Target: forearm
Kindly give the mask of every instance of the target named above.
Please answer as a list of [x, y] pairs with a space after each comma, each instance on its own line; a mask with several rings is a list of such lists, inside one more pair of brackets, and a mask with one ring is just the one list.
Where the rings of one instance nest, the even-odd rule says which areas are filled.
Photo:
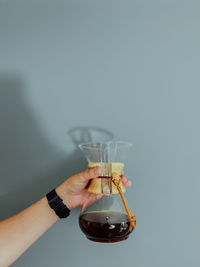
[[[13, 263], [29, 246], [33, 243], [49, 228], [57, 221], [59, 217], [56, 214], [53, 209], [51, 209], [49, 205], [46, 197], [42, 198], [42, 199], [18, 214], [10, 218], [0, 222], [0, 267], [6, 267]], [[101, 168], [95, 168], [91, 169], [88, 169], [67, 179], [63, 184], [56, 188], [57, 195], [63, 200], [63, 202], [70, 210], [79, 206], [83, 206], [84, 203], [89, 199], [93, 201], [93, 202], [97, 200], [97, 195], [92, 195], [87, 191], [86, 187], [90, 179], [94, 177], [94, 178], [99, 176], [101, 172]]]
[[3, 267], [8, 266], [14, 262], [30, 245], [34, 242], [49, 228], [58, 220], [58, 218], [54, 211], [49, 207], [47, 199], [45, 197], [40, 200], [18, 214], [10, 218], [0, 222], [0, 266]]

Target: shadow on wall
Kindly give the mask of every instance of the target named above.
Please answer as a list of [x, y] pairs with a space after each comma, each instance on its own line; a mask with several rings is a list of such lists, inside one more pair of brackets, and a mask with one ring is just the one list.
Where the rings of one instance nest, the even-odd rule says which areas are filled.
[[50, 190], [72, 175], [84, 169], [86, 165], [86, 161], [83, 155], [77, 146], [80, 142], [101, 141], [107, 141], [113, 138], [113, 134], [106, 130], [94, 127], [77, 127], [67, 131], [74, 145], [74, 151], [64, 159], [58, 150], [47, 138], [40, 130], [34, 115], [30, 111], [25, 98], [25, 93], [26, 89], [25, 85], [19, 77], [15, 75], [0, 75], [0, 220], [18, 212], [43, 196]]

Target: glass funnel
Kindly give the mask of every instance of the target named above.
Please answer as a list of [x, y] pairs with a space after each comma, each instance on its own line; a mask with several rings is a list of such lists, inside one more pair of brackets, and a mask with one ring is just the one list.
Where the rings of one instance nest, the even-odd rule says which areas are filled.
[[83, 152], [88, 162], [88, 168], [93, 168], [97, 166], [101, 166], [102, 172], [98, 178], [92, 178], [88, 186], [88, 193], [100, 195], [97, 201], [91, 203], [90, 199], [83, 205], [79, 219], [79, 224], [81, 229], [88, 239], [99, 242], [118, 242], [127, 239], [129, 235], [133, 230], [135, 226], [135, 216], [132, 215], [123, 196], [126, 190], [124, 185], [122, 183], [120, 177], [123, 173], [124, 165], [124, 161], [128, 151], [132, 144], [128, 142], [116, 141], [112, 141], [108, 142], [88, 143], [80, 143], [79, 147]]

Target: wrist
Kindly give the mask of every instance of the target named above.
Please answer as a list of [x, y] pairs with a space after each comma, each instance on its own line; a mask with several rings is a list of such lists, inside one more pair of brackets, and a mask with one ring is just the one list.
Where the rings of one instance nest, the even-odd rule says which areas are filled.
[[68, 207], [67, 207], [63, 201], [63, 200], [57, 193], [55, 189], [54, 189], [50, 191], [46, 196], [49, 205], [54, 211], [59, 218], [66, 218], [70, 215], [70, 211]]
[[68, 192], [67, 193], [67, 188], [65, 184], [61, 184], [60, 186], [56, 188], [56, 191], [59, 196], [63, 201], [63, 202], [67, 207], [70, 211], [72, 208], [73, 208], [70, 202], [70, 198]]

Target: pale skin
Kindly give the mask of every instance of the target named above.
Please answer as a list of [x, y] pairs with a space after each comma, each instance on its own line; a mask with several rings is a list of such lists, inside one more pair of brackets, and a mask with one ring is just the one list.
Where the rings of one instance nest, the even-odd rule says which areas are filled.
[[[6, 267], [10, 265], [42, 235], [46, 231], [54, 224], [59, 220], [58, 216], [55, 213], [49, 206], [47, 199], [44, 197], [29, 207], [17, 214], [7, 219], [0, 222], [0, 267]], [[97, 168], [88, 169], [82, 172], [71, 177], [58, 187], [56, 189], [57, 194], [62, 198], [64, 203], [70, 210], [75, 208], [79, 206], [88, 205], [94, 202], [102, 196], [102, 195], [89, 194], [86, 187], [89, 181], [92, 178], [98, 177], [101, 173], [101, 167], [95, 167]], [[130, 186], [131, 182], [122, 174], [121, 179], [125, 186]]]

